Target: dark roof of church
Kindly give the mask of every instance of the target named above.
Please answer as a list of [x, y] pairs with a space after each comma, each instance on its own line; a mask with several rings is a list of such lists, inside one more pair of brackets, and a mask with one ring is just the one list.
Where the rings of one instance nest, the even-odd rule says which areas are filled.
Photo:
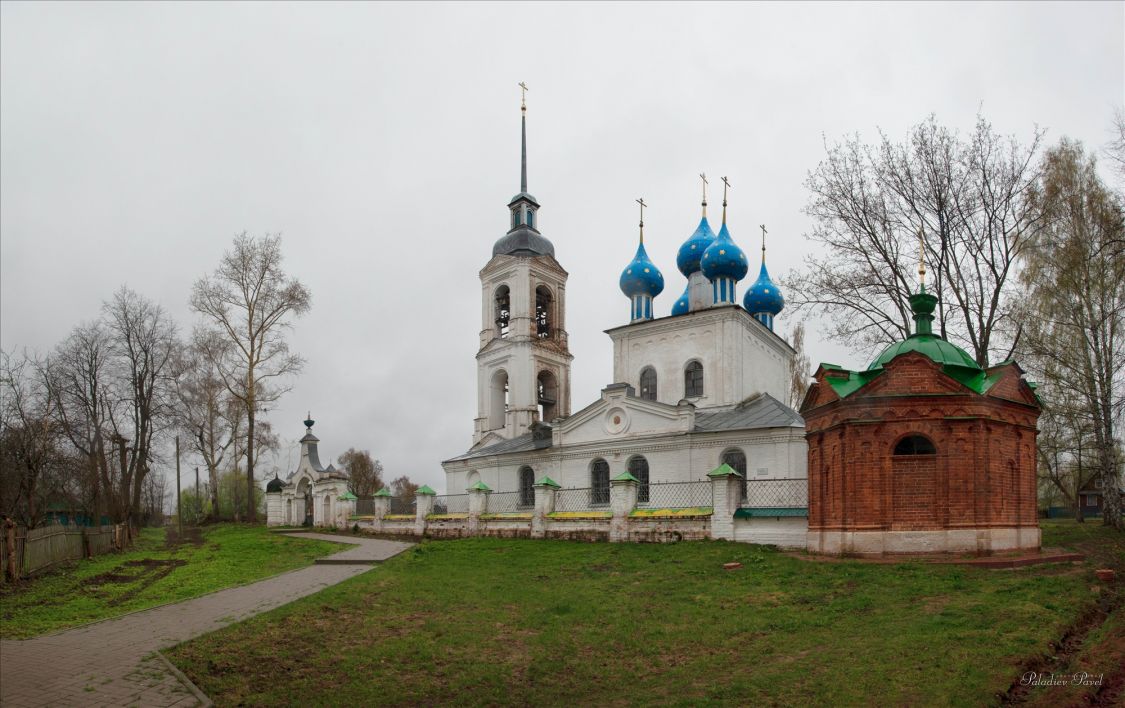
[[[697, 412], [694, 432], [713, 432], [735, 430], [749, 430], [769, 428], [803, 427], [805, 423], [802, 417], [795, 411], [768, 394], [762, 394], [731, 408], [714, 411], [701, 410]], [[500, 441], [449, 459], [448, 462], [466, 460], [502, 454], [522, 452], [551, 447], [551, 439], [534, 440], [533, 433], [529, 432], [514, 438]]]
[[746, 401], [733, 408], [711, 412], [703, 410], [697, 412], [695, 431], [705, 432], [729, 430], [772, 428], [781, 427], [803, 427], [805, 423], [802, 417], [795, 411], [768, 394], [763, 394]]
[[550, 447], [551, 443], [550, 439], [535, 441], [532, 433], [528, 432], [514, 438], [501, 441], [454, 457], [447, 461], [457, 461], [513, 452], [522, 452]]

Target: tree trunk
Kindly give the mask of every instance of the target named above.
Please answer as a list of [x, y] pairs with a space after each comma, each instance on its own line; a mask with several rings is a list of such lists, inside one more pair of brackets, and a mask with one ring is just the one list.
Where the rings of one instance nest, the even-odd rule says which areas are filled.
[[255, 422], [255, 414], [252, 402], [248, 410], [248, 433], [247, 456], [247, 513], [246, 518], [249, 523], [256, 523], [256, 511], [254, 503], [254, 444]]

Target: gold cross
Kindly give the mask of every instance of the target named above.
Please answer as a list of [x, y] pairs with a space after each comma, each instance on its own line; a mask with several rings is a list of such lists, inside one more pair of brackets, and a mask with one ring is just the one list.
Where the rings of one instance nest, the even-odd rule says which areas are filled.
[[526, 110], [526, 92], [528, 88], [525, 82], [518, 82], [521, 89], [521, 110]]
[[922, 228], [919, 228], [918, 232], [919, 254], [919, 267], [918, 271], [921, 285], [924, 287], [925, 277], [926, 274], [924, 256], [924, 233]]
[[643, 197], [635, 200], [640, 206], [640, 224], [643, 228], [643, 216], [644, 208], [648, 205], [643, 201]]
[[731, 186], [729, 181], [725, 176], [721, 178], [724, 185], [724, 206], [727, 200], [727, 189]]
[[760, 224], [760, 228], [762, 232], [762, 237], [763, 251], [765, 248], [765, 239], [767, 232], [767, 230], [764, 224]]
[[703, 201], [705, 205], [706, 202], [706, 190], [708, 183], [705, 173], [700, 173], [700, 177], [702, 181], [703, 197]]

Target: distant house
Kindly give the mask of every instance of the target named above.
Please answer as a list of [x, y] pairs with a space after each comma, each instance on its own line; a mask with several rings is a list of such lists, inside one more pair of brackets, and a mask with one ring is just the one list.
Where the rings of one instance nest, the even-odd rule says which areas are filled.
[[[1082, 513], [1084, 517], [1095, 516], [1101, 516], [1104, 508], [1104, 497], [1105, 481], [1100, 475], [1088, 481], [1078, 493], [1078, 503], [1081, 507]], [[1122, 489], [1121, 494], [1125, 496], [1125, 489]]]

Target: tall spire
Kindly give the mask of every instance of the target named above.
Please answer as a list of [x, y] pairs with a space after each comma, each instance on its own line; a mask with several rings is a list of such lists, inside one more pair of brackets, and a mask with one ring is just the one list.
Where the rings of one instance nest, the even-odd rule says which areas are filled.
[[721, 178], [724, 185], [722, 208], [723, 206], [722, 219], [722, 224], [726, 224], [727, 193], [730, 184], [727, 178], [725, 176]]
[[702, 181], [702, 215], [705, 219], [707, 215], [707, 201], [706, 192], [708, 181], [704, 173], [700, 173], [700, 177]]
[[643, 228], [644, 224], [643, 217], [644, 209], [647, 205], [643, 202], [643, 197], [642, 197], [635, 200], [640, 206], [639, 238], [640, 244], [644, 245], [643, 244]]
[[521, 160], [521, 184], [520, 189], [521, 193], [527, 193], [527, 155], [526, 132], [526, 93], [528, 88], [525, 82], [520, 82], [519, 85], [521, 89], [521, 135], [522, 139]]
[[766, 243], [765, 245], [767, 229], [764, 224], [760, 224], [760, 228], [762, 232], [762, 264], [765, 265], [766, 255]]

